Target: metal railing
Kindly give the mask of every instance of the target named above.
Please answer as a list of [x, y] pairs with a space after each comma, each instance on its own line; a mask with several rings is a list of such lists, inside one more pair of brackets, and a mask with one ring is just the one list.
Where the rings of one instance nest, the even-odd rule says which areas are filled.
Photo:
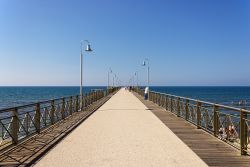
[[30, 136], [40, 132], [42, 130], [52, 125], [61, 120], [62, 120], [76, 112], [84, 111], [87, 107], [105, 96], [109, 95], [111, 93], [115, 92], [118, 88], [113, 88], [106, 90], [99, 90], [91, 92], [82, 97], [82, 108], [80, 108], [80, 95], [71, 96], [35, 103], [21, 106], [12, 108], [2, 109], [0, 111], [0, 151], [8, 146], [18, 144], [22, 140]]
[[[250, 111], [243, 109], [202, 101], [194, 99], [157, 92], [151, 91], [149, 93], [149, 100], [182, 118], [190, 122], [199, 128], [204, 130], [218, 138], [222, 140], [239, 149], [240, 149], [242, 155], [250, 154], [250, 125], [249, 127], [250, 119]], [[142, 96], [144, 96], [144, 90], [137, 88], [133, 90]]]

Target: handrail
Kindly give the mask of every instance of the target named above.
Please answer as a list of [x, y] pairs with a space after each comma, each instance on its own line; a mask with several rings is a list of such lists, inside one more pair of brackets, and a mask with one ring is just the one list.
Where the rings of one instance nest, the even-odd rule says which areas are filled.
[[[11, 107], [0, 109], [0, 113], [6, 112], [7, 111], [12, 110], [16, 108], [24, 108], [32, 106], [38, 103], [42, 104], [47, 103], [53, 101], [62, 100], [63, 98], [67, 99], [71, 97], [81, 96], [77, 94], [78, 95], [75, 95], [63, 97], [52, 99], [41, 101], [39, 101], [23, 105], [15, 106], [16, 107]], [[85, 94], [84, 96], [86, 96]]]
[[[219, 104], [215, 103], [208, 102], [195, 99], [158, 92], [154, 91], [149, 91], [149, 101], [153, 102], [176, 115], [197, 126], [198, 129], [202, 129], [218, 138], [239, 149], [240, 149], [242, 155], [250, 154], [250, 117], [249, 119], [250, 112], [249, 110], [232, 107]], [[142, 96], [144, 95], [144, 91], [136, 86], [133, 90], [137, 93]]]
[[158, 93], [162, 95], [165, 95], [174, 97], [183, 99], [187, 99], [187, 100], [200, 102], [204, 104], [214, 105], [228, 109], [234, 110], [237, 111], [244, 110], [242, 111], [246, 112], [250, 113], [250, 111], [242, 108], [238, 108], [230, 106], [226, 106], [221, 104], [209, 102], [195, 99], [190, 98], [181, 96], [174, 95], [160, 92], [152, 91], [149, 92], [154, 93]]

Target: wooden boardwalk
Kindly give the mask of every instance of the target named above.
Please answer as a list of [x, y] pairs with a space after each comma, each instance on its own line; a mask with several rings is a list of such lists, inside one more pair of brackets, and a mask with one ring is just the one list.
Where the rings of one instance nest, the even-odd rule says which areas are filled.
[[[236, 149], [206, 132], [201, 129], [197, 129], [197, 127], [181, 118], [157, 105], [152, 102], [144, 100], [142, 96], [141, 96], [136, 93], [134, 93], [151, 111], [153, 113], [169, 128], [186, 144], [205, 162], [210, 166], [215, 167], [221, 166], [226, 167], [250, 167], [250, 156], [241, 156], [240, 151]], [[184, 154], [179, 156], [185, 156]]]

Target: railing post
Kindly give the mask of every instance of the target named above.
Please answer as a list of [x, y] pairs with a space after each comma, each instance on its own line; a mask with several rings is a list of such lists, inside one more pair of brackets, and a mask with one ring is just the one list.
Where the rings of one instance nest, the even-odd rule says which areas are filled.
[[161, 94], [158, 94], [158, 105], [161, 106]]
[[156, 103], [156, 93], [153, 93], [154, 99], [154, 101], [152, 102]]
[[89, 104], [89, 94], [90, 93], [86, 94], [86, 108]]
[[40, 103], [37, 103], [36, 106], [35, 119], [34, 123], [35, 121], [35, 125], [37, 133], [40, 133], [40, 124], [41, 116], [40, 107]]
[[84, 107], [84, 95], [82, 95], [81, 98], [81, 109], [79, 110], [83, 111]]
[[96, 96], [97, 98], [97, 95], [96, 93], [98, 92], [94, 92], [94, 102], [98, 101], [97, 100]]
[[91, 100], [92, 98], [91, 103], [91, 105], [94, 101], [94, 95], [95, 95], [93, 91], [91, 97], [92, 97]]
[[170, 97], [170, 111], [173, 112], [173, 99], [174, 98]]
[[65, 117], [65, 98], [62, 98], [62, 101], [61, 114], [63, 120]]
[[164, 107], [164, 97], [165, 96], [161, 95], [161, 107]]
[[159, 106], [162, 106], [162, 96], [163, 95], [159, 94]]
[[248, 128], [246, 122], [247, 117], [247, 113], [245, 112], [241, 109], [240, 112], [240, 143], [241, 149], [240, 147], [241, 153], [241, 155], [246, 155], [247, 153], [247, 136]]
[[84, 97], [84, 107], [87, 107], [87, 94], [85, 94]]
[[185, 119], [188, 120], [189, 120], [189, 101], [190, 100], [186, 99], [185, 108]]
[[157, 93], [157, 101], [158, 107], [160, 104], [160, 95], [161, 94]]
[[157, 92], [157, 104], [159, 107], [159, 94]]
[[154, 104], [155, 102], [155, 93], [152, 93], [151, 91], [151, 96], [152, 100], [151, 100]]
[[55, 107], [55, 103], [53, 99], [51, 102], [51, 110], [50, 114], [51, 124], [54, 124], [54, 117]]
[[197, 101], [197, 107], [196, 105], [197, 109], [197, 128], [200, 129], [201, 127], [201, 102]]
[[72, 103], [73, 101], [72, 100], [72, 96], [70, 96], [69, 105], [69, 112], [71, 116], [72, 114], [72, 105], [73, 107]]
[[92, 94], [88, 93], [88, 107], [91, 103], [91, 95]]
[[89, 95], [89, 105], [91, 105], [92, 101], [92, 92], [90, 92]]
[[18, 110], [19, 109], [15, 108], [14, 109], [12, 112], [12, 116], [11, 131], [11, 135], [13, 144], [17, 144], [18, 142], [18, 135], [19, 127], [18, 114]]
[[165, 95], [165, 109], [168, 110], [168, 97], [169, 96]]
[[177, 117], [180, 117], [180, 97], [178, 97], [177, 100]]
[[95, 100], [94, 100], [96, 103], [97, 99], [97, 92], [95, 92], [95, 93], [94, 97], [95, 95]]
[[78, 112], [79, 103], [78, 105], [79, 102], [78, 99], [79, 96], [77, 94], [76, 99], [76, 105], [75, 103], [76, 112]]
[[215, 137], [218, 137], [219, 127], [219, 123], [218, 112], [217, 112], [219, 108], [217, 107], [219, 106], [214, 105], [213, 108], [213, 113], [214, 117], [213, 120], [214, 134]]

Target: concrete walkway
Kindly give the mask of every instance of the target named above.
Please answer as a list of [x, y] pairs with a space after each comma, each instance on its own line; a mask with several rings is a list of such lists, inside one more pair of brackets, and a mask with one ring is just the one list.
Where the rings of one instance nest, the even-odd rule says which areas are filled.
[[68, 166], [101, 167], [132, 167], [154, 167], [163, 166], [176, 167], [180, 166], [199, 167], [207, 166], [203, 161], [152, 113], [131, 93], [123, 89], [122, 89], [116, 94], [106, 103], [90, 117], [70, 134], [60, 143], [39, 161], [35, 166], [58, 167]]

